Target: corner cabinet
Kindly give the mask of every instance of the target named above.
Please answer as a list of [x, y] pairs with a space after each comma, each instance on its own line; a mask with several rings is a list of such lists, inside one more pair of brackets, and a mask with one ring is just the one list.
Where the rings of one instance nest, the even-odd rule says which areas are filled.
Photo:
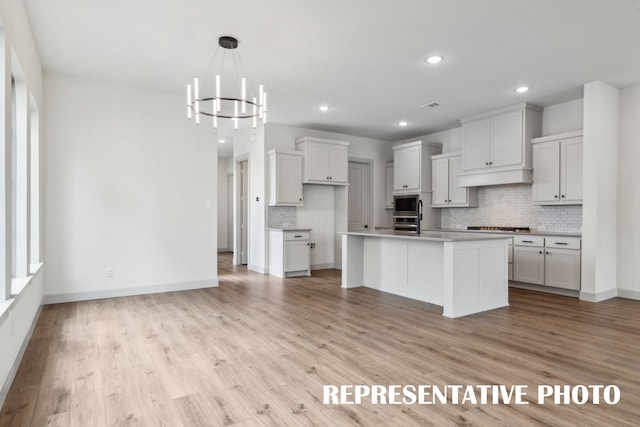
[[582, 204], [582, 190], [583, 152], [582, 131], [533, 139], [532, 143], [533, 159], [533, 174], [532, 197], [533, 203], [541, 205], [559, 205]]
[[269, 199], [268, 206], [303, 206], [302, 170], [303, 168], [303, 156], [301, 152], [279, 151], [273, 149], [268, 152]]
[[348, 185], [348, 142], [338, 141], [309, 137], [304, 137], [296, 139], [296, 150], [303, 152], [303, 184], [309, 184], [340, 185]]
[[442, 144], [438, 143], [428, 143], [420, 141], [416, 141], [408, 143], [394, 146], [393, 179], [393, 194], [414, 194], [432, 191], [431, 174], [431, 156], [442, 153]]
[[438, 208], [455, 207], [477, 207], [477, 188], [460, 187], [458, 183], [458, 176], [461, 170], [462, 157], [460, 152], [455, 152], [432, 156], [432, 207]]
[[541, 134], [542, 109], [532, 105], [523, 103], [467, 118], [461, 119], [463, 144], [462, 155], [462, 169], [459, 175], [459, 186], [467, 187], [532, 182], [531, 139]]

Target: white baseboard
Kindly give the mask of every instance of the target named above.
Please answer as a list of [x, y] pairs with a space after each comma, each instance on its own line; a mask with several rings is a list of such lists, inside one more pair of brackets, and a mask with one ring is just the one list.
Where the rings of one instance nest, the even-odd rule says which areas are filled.
[[113, 289], [87, 292], [43, 295], [43, 304], [50, 304], [72, 302], [129, 296], [178, 291], [207, 288], [218, 287], [218, 278], [213, 278], [209, 280], [196, 281], [179, 283], [138, 287]]
[[26, 335], [11, 368], [8, 373], [4, 383], [0, 391], [0, 408], [2, 408], [9, 391], [17, 373], [19, 367], [34, 331], [42, 309], [42, 304], [38, 309], [38, 310]]
[[615, 288], [608, 290], [594, 293], [589, 291], [580, 291], [580, 297], [579, 295], [580, 300], [591, 302], [599, 302], [613, 298], [618, 297], [618, 290]]
[[640, 291], [636, 290], [626, 289], [618, 289], [617, 296], [621, 298], [631, 299], [636, 300], [640, 300]]
[[332, 269], [336, 268], [334, 263], [325, 263], [321, 264], [314, 264], [310, 266], [311, 270], [315, 270]]
[[268, 270], [266, 267], [250, 264], [247, 265], [248, 270], [254, 271], [263, 274], [268, 274]]

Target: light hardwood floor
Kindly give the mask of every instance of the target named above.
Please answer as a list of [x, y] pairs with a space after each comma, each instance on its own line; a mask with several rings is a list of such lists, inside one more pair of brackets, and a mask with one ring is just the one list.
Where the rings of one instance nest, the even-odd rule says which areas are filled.
[[[594, 304], [569, 298], [511, 289], [510, 307], [453, 320], [442, 317], [438, 307], [366, 289], [341, 290], [338, 270], [315, 271], [310, 278], [278, 279], [231, 266], [229, 254], [220, 258], [220, 288], [208, 289], [45, 306], [16, 378], [0, 414], [0, 426], [101, 426], [106, 425], [187, 426], [293, 426], [316, 425], [413, 426], [440, 425], [523, 426], [529, 425], [604, 426], [640, 425], [640, 302], [620, 299]], [[366, 401], [360, 405], [322, 405], [323, 384], [435, 384], [528, 384], [530, 405], [421, 405], [377, 406]], [[537, 384], [618, 384], [623, 397], [618, 405], [534, 405]]]

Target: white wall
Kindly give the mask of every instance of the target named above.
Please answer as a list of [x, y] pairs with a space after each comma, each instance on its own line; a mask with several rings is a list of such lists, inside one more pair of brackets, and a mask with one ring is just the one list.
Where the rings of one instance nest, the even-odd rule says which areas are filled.
[[582, 98], [570, 101], [545, 107], [543, 110], [542, 125], [542, 136], [553, 135], [572, 131], [583, 130], [583, 118], [584, 100]]
[[[267, 273], [267, 255], [266, 200], [266, 167], [265, 132], [263, 125], [258, 125], [257, 129], [250, 129], [238, 132], [234, 138], [234, 165], [241, 159], [249, 159], [249, 199], [248, 203], [249, 215], [249, 229], [248, 236], [249, 242], [248, 269], [263, 273]], [[234, 193], [237, 193], [238, 179], [238, 174], [234, 172]], [[237, 256], [237, 250], [234, 254], [234, 261], [238, 263]], [[234, 241], [238, 239], [237, 233], [234, 232]]]
[[618, 156], [618, 177], [617, 256], [617, 267], [618, 295], [629, 298], [640, 299], [640, 235], [640, 166], [640, 94], [640, 85], [624, 89], [620, 93], [620, 140]]
[[[28, 92], [33, 96], [40, 110], [40, 130], [43, 126], [42, 68], [22, 1], [14, 0], [0, 0], [0, 28], [4, 34], [5, 43], [3, 60], [4, 68], [0, 73], [5, 88], [1, 93], [5, 95], [0, 105], [0, 115], [3, 121], [0, 127], [4, 132], [5, 150], [0, 150], [0, 162], [2, 166], [0, 176], [0, 185], [3, 189], [10, 188], [11, 168], [11, 112], [10, 91], [13, 54], [20, 63], [26, 82]], [[27, 345], [41, 305], [43, 288], [42, 269], [32, 277], [30, 284], [16, 297], [8, 302], [4, 302], [5, 292], [5, 284], [11, 279], [9, 270], [0, 267], [2, 274], [0, 297], [0, 407], [3, 402], [19, 365], [23, 353]], [[10, 226], [5, 228], [4, 234], [9, 239], [0, 239], [0, 264], [11, 266]], [[8, 195], [0, 199], [0, 222], [4, 226], [11, 223], [11, 197]], [[43, 137], [39, 140], [42, 148]]]
[[[182, 97], [55, 74], [45, 74], [45, 136], [47, 143], [45, 154], [45, 257], [47, 261], [45, 295], [46, 301], [64, 301], [199, 287], [217, 286], [217, 228], [215, 203], [217, 194], [217, 146], [213, 128], [196, 125], [185, 118]], [[105, 277], [109, 267], [114, 269], [115, 277]]]
[[217, 237], [217, 246], [219, 251], [226, 251], [232, 249], [232, 243], [228, 231], [227, 223], [228, 219], [228, 209], [231, 202], [228, 197], [227, 181], [228, 179], [228, 166], [233, 163], [230, 158], [218, 158], [217, 175], [217, 228], [218, 232]]
[[619, 120], [619, 90], [597, 80], [584, 86], [583, 189], [582, 289], [579, 298], [591, 301], [598, 301], [617, 296], [617, 203]]

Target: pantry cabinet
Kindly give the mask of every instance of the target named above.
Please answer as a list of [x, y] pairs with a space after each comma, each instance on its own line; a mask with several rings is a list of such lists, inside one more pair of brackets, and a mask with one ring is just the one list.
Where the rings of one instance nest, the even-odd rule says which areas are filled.
[[459, 185], [465, 187], [518, 183], [531, 183], [531, 138], [539, 135], [541, 131], [541, 108], [524, 103], [467, 118], [461, 120], [463, 144], [462, 155], [462, 168]]
[[541, 205], [555, 205], [582, 204], [582, 194], [583, 148], [581, 132], [572, 132], [559, 135], [537, 138], [532, 141], [533, 159], [533, 174], [532, 197], [533, 203]]
[[318, 138], [306, 137], [296, 139], [296, 149], [302, 152], [304, 161], [303, 174], [303, 183], [308, 184], [341, 185], [348, 185], [348, 142], [330, 140]]
[[298, 152], [269, 150], [268, 155], [269, 196], [268, 203], [269, 206], [303, 206], [303, 186], [302, 181], [303, 157], [302, 153]]
[[394, 165], [393, 194], [415, 194], [432, 191], [431, 156], [442, 152], [442, 144], [438, 143], [427, 143], [420, 141], [416, 141], [399, 145], [393, 147], [394, 155]]
[[477, 188], [460, 187], [458, 183], [458, 176], [461, 170], [462, 157], [460, 152], [456, 152], [432, 156], [432, 187], [433, 191], [432, 200], [432, 207], [442, 208], [447, 207], [477, 207]]

